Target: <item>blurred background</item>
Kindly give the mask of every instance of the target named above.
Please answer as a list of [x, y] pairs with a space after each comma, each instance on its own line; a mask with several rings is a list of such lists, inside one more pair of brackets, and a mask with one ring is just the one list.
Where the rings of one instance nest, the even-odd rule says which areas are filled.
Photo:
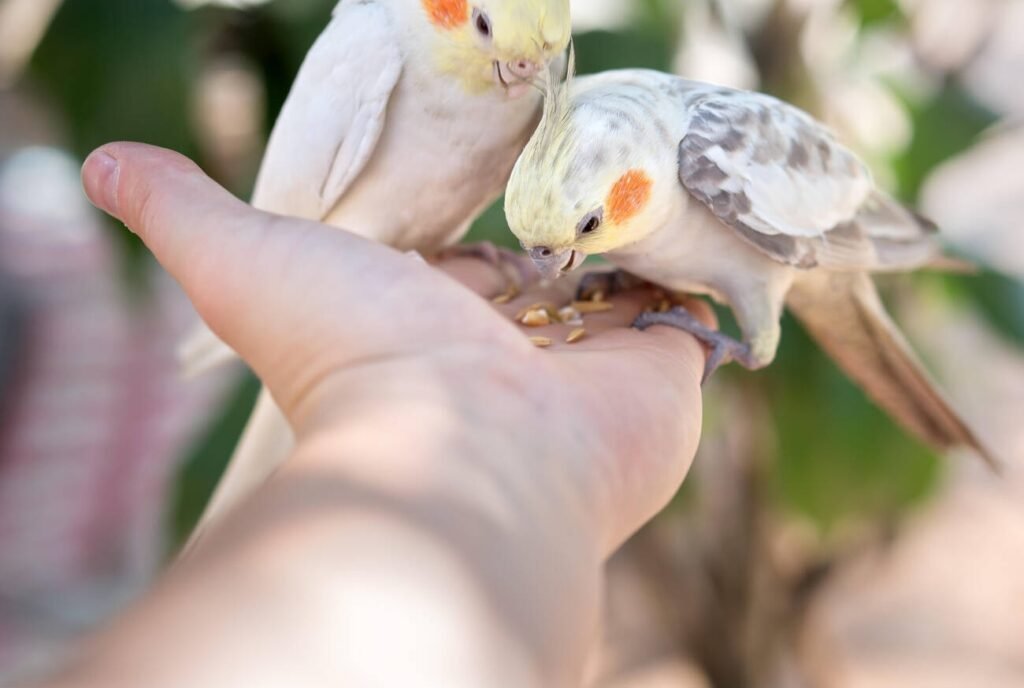
[[[1024, 686], [1024, 453], [1024, 188], [1024, 3], [1017, 0], [574, 0], [580, 72], [639, 65], [773, 93], [819, 115], [870, 162], [881, 184], [940, 223], [951, 250], [980, 263], [977, 276], [925, 274], [887, 278], [882, 286], [895, 315], [957, 405], [1012, 468], [995, 479], [970, 455], [939, 457], [905, 436], [861, 395], [787, 318], [779, 359], [757, 375], [729, 368], [707, 387], [705, 436], [694, 471], [673, 506], [625, 547], [611, 564], [605, 645], [591, 672], [592, 685], [613, 687]], [[247, 197], [268, 131], [304, 55], [337, 0], [0, 0], [0, 686], [53, 666], [77, 635], [111, 615], [142, 590], [186, 536], [217, 481], [254, 399], [257, 384], [241, 367], [191, 382], [179, 378], [174, 347], [195, 319], [185, 299], [127, 233], [89, 207], [79, 187], [78, 168], [90, 149], [109, 140], [129, 139], [167, 146], [192, 157], [230, 190]], [[499, 205], [482, 216], [469, 238], [511, 243]]]

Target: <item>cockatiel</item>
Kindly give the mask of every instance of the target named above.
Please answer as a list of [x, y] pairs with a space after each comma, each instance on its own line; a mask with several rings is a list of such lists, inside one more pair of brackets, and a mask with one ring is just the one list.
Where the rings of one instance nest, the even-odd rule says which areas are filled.
[[602, 254], [625, 273], [674, 291], [707, 294], [731, 307], [742, 332], [742, 343], [706, 327], [682, 309], [641, 315], [635, 326], [672, 325], [692, 333], [711, 348], [705, 377], [721, 364], [733, 359], [753, 370], [773, 361], [779, 343], [781, 311], [786, 304], [847, 374], [909, 431], [935, 447], [969, 446], [995, 467], [993, 458], [935, 388], [884, 309], [869, 273], [908, 270], [928, 265], [939, 258], [935, 226], [901, 206], [876, 187], [866, 166], [809, 115], [773, 97], [700, 83], [653, 71], [623, 70], [556, 83], [549, 79], [544, 118], [514, 169], [505, 197], [509, 225], [544, 275], [553, 278], [580, 265], [588, 254]]
[[[254, 207], [278, 214], [325, 222], [403, 250], [432, 255], [460, 240], [478, 214], [500, 195], [514, 163], [540, 118], [542, 93], [532, 83], [553, 59], [561, 59], [571, 34], [569, 0], [342, 0], [303, 64], [270, 138], [252, 199]], [[264, 392], [229, 470], [208, 508], [204, 521], [223, 511], [269, 474], [291, 444], [287, 423]], [[192, 337], [182, 351], [186, 367], [195, 373], [234, 355], [208, 331]]]

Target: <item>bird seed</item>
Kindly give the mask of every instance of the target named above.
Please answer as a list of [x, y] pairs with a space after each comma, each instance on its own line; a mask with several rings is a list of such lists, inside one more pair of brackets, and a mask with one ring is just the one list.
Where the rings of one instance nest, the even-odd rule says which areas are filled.
[[566, 343], [572, 344], [577, 342], [584, 338], [586, 334], [585, 328], [580, 327], [575, 329], [570, 332], [566, 339]]
[[605, 312], [613, 310], [614, 306], [612, 303], [603, 301], [576, 301], [571, 304], [571, 307], [581, 314], [587, 314]]
[[524, 325], [530, 327], [541, 327], [551, 324], [551, 319], [547, 311], [542, 309], [535, 309], [527, 312], [522, 318], [520, 322]]

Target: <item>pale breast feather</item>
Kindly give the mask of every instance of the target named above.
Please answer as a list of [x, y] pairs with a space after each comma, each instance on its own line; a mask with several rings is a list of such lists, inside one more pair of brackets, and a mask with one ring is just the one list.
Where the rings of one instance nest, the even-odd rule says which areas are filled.
[[253, 205], [261, 209], [290, 216], [320, 220], [328, 215], [370, 160], [384, 129], [388, 103], [402, 73], [403, 62], [388, 8], [376, 3], [342, 2], [335, 10], [332, 20], [307, 55], [272, 133], [253, 195]]
[[679, 146], [679, 178], [684, 187], [724, 222], [741, 233], [743, 237], [777, 260], [804, 268], [822, 263], [832, 234], [840, 245], [851, 233], [851, 224], [875, 190], [870, 173], [854, 154], [837, 142], [827, 129], [797, 108], [761, 94], [706, 87], [687, 92], [689, 127]]

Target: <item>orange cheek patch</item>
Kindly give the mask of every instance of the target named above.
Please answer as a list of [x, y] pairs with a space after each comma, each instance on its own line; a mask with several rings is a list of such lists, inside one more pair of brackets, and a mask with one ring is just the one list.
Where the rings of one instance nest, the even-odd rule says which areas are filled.
[[650, 199], [653, 182], [643, 170], [635, 169], [629, 171], [617, 180], [612, 189], [605, 204], [607, 217], [613, 224], [618, 224], [628, 220], [641, 211]]
[[423, 6], [431, 23], [441, 28], [452, 29], [462, 25], [469, 19], [469, 9], [467, 0], [422, 0]]

